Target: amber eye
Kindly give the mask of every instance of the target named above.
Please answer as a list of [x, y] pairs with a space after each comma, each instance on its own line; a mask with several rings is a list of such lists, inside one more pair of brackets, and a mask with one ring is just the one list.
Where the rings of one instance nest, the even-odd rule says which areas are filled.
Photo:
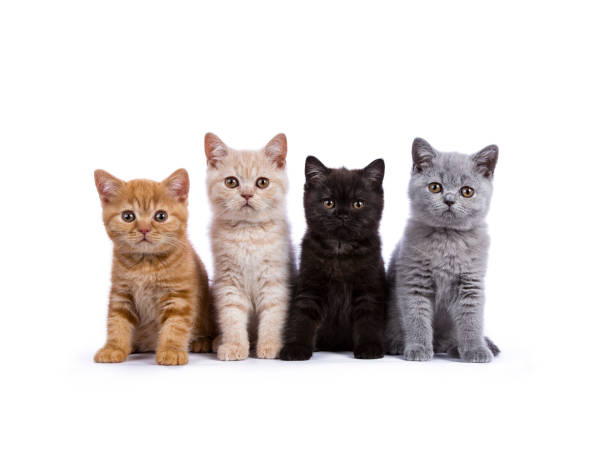
[[239, 182], [237, 178], [232, 176], [233, 177], [227, 177], [225, 180], [225, 185], [229, 188], [236, 188], [239, 184]]
[[157, 211], [154, 217], [154, 219], [158, 222], [162, 222], [166, 220], [167, 220], [168, 216], [167, 212], [160, 210], [161, 211]]
[[430, 183], [428, 186], [429, 191], [433, 193], [440, 193], [442, 190], [442, 185], [436, 182], [432, 182], [434, 183]]
[[365, 202], [362, 200], [356, 200], [358, 201], [354, 201], [352, 205], [354, 209], [361, 209], [365, 206]]
[[131, 211], [127, 210], [129, 211], [123, 211], [121, 215], [122, 220], [129, 223], [134, 221], [135, 219], [135, 214]]
[[269, 179], [264, 177], [259, 177], [256, 182], [256, 186], [261, 189], [267, 188], [269, 184]]
[[323, 203], [324, 207], [328, 209], [331, 209], [335, 207], [335, 201], [328, 199], [326, 200], [324, 200]]
[[461, 193], [464, 197], [469, 198], [473, 196], [474, 194], [474, 189], [468, 186], [465, 186], [461, 188]]

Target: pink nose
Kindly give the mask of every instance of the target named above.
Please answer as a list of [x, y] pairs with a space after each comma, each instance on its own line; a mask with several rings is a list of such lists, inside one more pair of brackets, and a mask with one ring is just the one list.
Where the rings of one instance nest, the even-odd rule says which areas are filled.
[[147, 228], [142, 228], [138, 230], [140, 232], [144, 235], [142, 236], [146, 236], [146, 235], [150, 230]]
[[253, 194], [248, 194], [244, 193], [246, 194], [241, 194], [241, 195], [244, 199], [248, 201], [249, 199], [253, 197]]

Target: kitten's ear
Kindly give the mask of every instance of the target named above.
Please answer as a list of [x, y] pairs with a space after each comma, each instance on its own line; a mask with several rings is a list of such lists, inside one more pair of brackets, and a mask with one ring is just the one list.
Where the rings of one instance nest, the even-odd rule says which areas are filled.
[[363, 169], [363, 176], [370, 182], [376, 186], [382, 186], [385, 170], [385, 164], [383, 159], [377, 159], [371, 163]]
[[313, 184], [321, 181], [325, 179], [329, 173], [329, 169], [320, 161], [316, 157], [312, 156], [307, 156], [305, 164], [305, 168], [306, 184]]
[[221, 161], [223, 157], [227, 155], [228, 151], [228, 147], [214, 134], [209, 132], [205, 136], [204, 141], [205, 151], [207, 159], [207, 164], [212, 167], [216, 167], [217, 163]]
[[436, 152], [433, 148], [428, 142], [421, 138], [417, 138], [414, 139], [412, 147], [413, 169], [419, 172], [421, 172], [423, 169], [431, 166], [433, 158], [436, 156]]
[[267, 157], [271, 159], [279, 168], [283, 168], [286, 164], [287, 146], [287, 140], [285, 134], [281, 133], [273, 138], [264, 148], [264, 151]]
[[472, 156], [472, 158], [475, 163], [475, 167], [478, 172], [482, 174], [486, 177], [490, 177], [493, 175], [496, 165], [498, 157], [498, 147], [495, 145], [489, 145], [477, 153]]
[[97, 190], [99, 194], [100, 198], [103, 203], [108, 203], [116, 196], [118, 191], [124, 182], [105, 171], [100, 169], [99, 169], [94, 172], [94, 178]]
[[162, 182], [167, 188], [171, 195], [176, 198], [180, 202], [185, 202], [187, 199], [189, 191], [189, 179], [188, 172], [184, 169], [178, 169], [172, 174]]

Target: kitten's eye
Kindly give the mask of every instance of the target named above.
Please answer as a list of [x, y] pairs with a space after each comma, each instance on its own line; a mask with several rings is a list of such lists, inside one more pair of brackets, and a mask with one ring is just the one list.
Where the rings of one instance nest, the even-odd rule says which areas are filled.
[[236, 188], [239, 184], [239, 182], [237, 178], [232, 176], [233, 177], [227, 177], [225, 180], [225, 185], [229, 188]]
[[160, 210], [161, 211], [157, 211], [154, 217], [154, 219], [158, 222], [162, 222], [166, 220], [167, 220], [168, 216], [167, 212]]
[[356, 209], [361, 209], [365, 206], [365, 202], [362, 200], [357, 200], [353, 202], [352, 206]]
[[474, 189], [468, 186], [465, 186], [461, 188], [461, 193], [464, 197], [469, 198], [473, 196], [474, 194]]
[[136, 217], [135, 218], [135, 214], [131, 211], [123, 211], [121, 215], [122, 220], [129, 223], [134, 221]]
[[324, 208], [331, 209], [335, 207], [335, 201], [328, 199], [327, 199], [323, 201]]
[[259, 177], [256, 182], [256, 186], [261, 189], [264, 189], [268, 187], [269, 183], [269, 179], [264, 177]]
[[442, 191], [442, 187], [440, 183], [434, 182], [432, 184], [431, 182], [428, 186], [429, 191], [433, 193], [439, 193]]

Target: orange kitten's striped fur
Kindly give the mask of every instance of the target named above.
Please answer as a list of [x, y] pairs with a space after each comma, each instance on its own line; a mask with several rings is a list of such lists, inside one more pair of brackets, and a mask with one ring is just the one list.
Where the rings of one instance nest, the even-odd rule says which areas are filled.
[[161, 183], [147, 180], [135, 180], [124, 182], [101, 170], [95, 171], [95, 180], [103, 208], [103, 219], [108, 235], [114, 244], [112, 278], [108, 317], [107, 343], [95, 355], [95, 362], [123, 362], [131, 352], [156, 351], [156, 361], [163, 365], [185, 365], [188, 360], [187, 352], [190, 345], [193, 352], [210, 352], [213, 329], [208, 282], [205, 268], [187, 239], [187, 201], [189, 182], [187, 171], [179, 169]]

